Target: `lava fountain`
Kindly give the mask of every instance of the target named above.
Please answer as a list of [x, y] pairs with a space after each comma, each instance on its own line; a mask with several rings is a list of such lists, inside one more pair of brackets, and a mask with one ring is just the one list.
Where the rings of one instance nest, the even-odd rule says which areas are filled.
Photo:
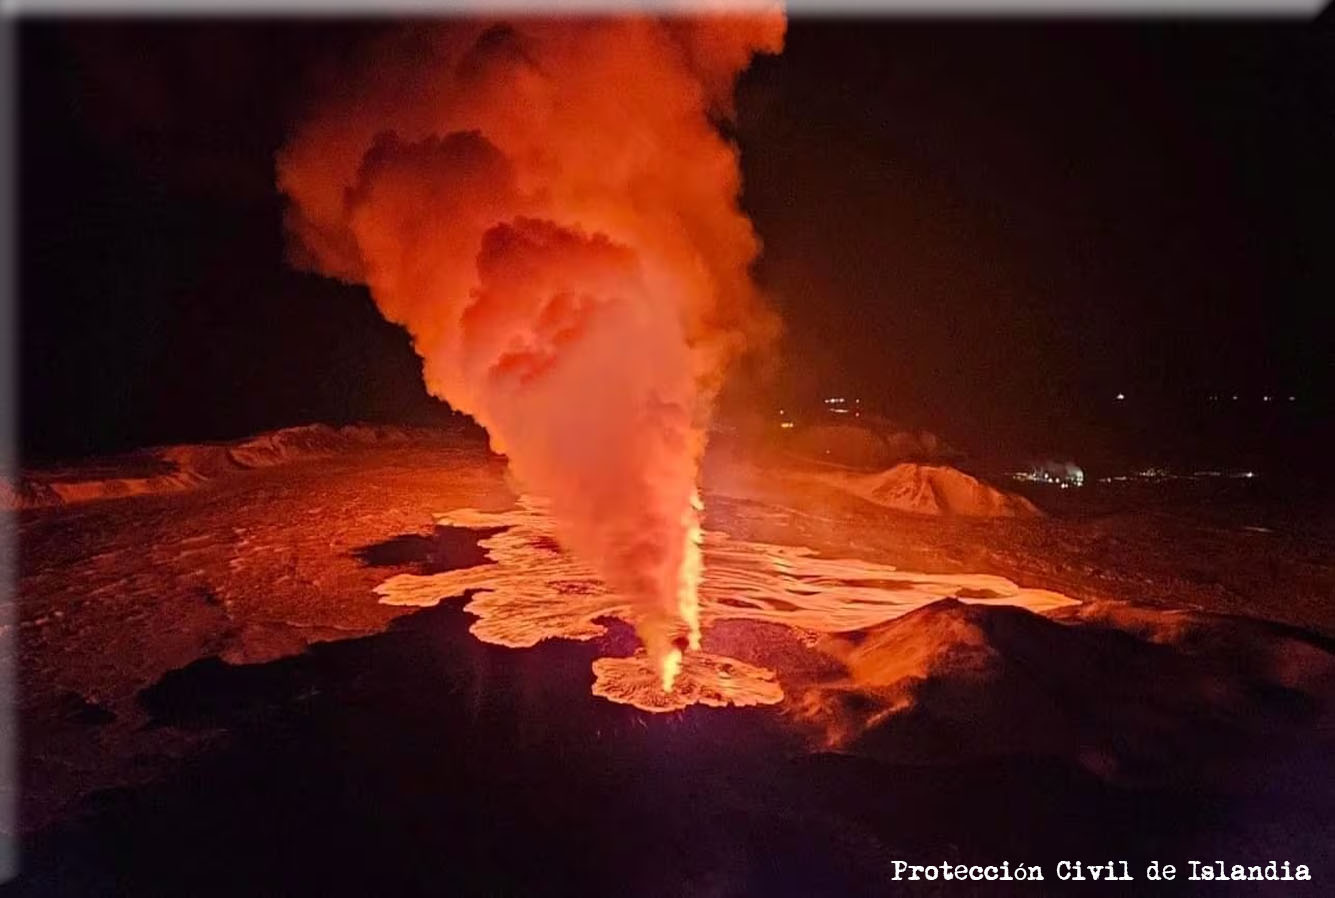
[[785, 22], [778, 8], [742, 15], [460, 22], [393, 31], [354, 60], [332, 68], [277, 158], [277, 184], [286, 197], [290, 256], [298, 266], [368, 288], [383, 316], [409, 330], [429, 392], [480, 422], [524, 489], [548, 499], [561, 541], [623, 599], [665, 691], [671, 689], [686, 650], [699, 647], [700, 548], [698, 470], [713, 402], [730, 363], [776, 330], [748, 274], [760, 244], [739, 207], [738, 150], [714, 125], [732, 114], [734, 81], [756, 53], [780, 50]]

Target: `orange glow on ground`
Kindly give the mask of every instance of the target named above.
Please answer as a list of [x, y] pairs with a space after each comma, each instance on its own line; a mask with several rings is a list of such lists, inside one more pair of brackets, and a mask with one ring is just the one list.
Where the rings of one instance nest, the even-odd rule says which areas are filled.
[[[725, 619], [775, 623], [806, 634], [836, 634], [866, 629], [899, 617], [938, 599], [956, 597], [967, 603], [1015, 605], [1040, 613], [1078, 603], [1061, 593], [1022, 587], [1001, 576], [978, 574], [931, 574], [902, 571], [890, 565], [856, 559], [822, 559], [806, 548], [737, 540], [721, 532], [700, 532], [704, 574], [698, 584], [698, 620], [706, 642], [710, 626]], [[490, 513], [467, 508], [436, 516], [438, 525], [505, 529], [479, 542], [493, 563], [428, 575], [398, 574], [375, 588], [382, 604], [427, 606], [472, 593], [464, 609], [478, 618], [469, 630], [484, 642], [516, 648], [530, 647], [549, 637], [588, 641], [607, 632], [600, 619], [616, 618], [635, 626], [635, 606], [609, 593], [590, 569], [557, 547], [554, 523], [540, 501], [525, 497], [513, 510]], [[655, 669], [643, 652], [628, 658], [599, 658], [595, 663], [595, 694], [650, 711], [672, 711], [698, 703], [712, 706], [774, 704], [784, 697], [775, 672], [703, 649], [693, 646], [669, 663], [680, 670]]]
[[676, 655], [680, 666], [671, 689], [660, 689], [646, 653], [640, 651], [627, 658], [598, 658], [592, 666], [596, 677], [592, 690], [595, 695], [652, 712], [677, 711], [698, 703], [714, 707], [768, 705], [782, 701], [784, 694], [773, 671], [709, 652], [697, 651]]

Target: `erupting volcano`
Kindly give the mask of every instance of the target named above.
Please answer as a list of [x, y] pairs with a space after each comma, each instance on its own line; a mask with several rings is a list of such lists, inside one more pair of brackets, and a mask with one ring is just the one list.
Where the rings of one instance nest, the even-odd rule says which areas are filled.
[[20, 148], [19, 470], [0, 480], [15, 588], [0, 617], [0, 664], [12, 667], [0, 751], [0, 881], [12, 895], [550, 896], [809, 895], [876, 898], [898, 890], [985, 895], [1067, 881], [1183, 882], [1283, 870], [1318, 879], [1335, 864], [1335, 521], [1322, 302], [1335, 288], [1328, 179], [1335, 58], [1318, 29], [1197, 26], [843, 21], [748, 3], [522, 12], [512, 3], [429, 20], [33, 21], [17, 26]]
[[383, 315], [410, 331], [429, 391], [480, 422], [522, 486], [549, 499], [564, 543], [632, 605], [637, 632], [669, 691], [686, 649], [699, 647], [698, 583], [700, 578], [698, 470], [711, 408], [728, 364], [775, 329], [747, 273], [759, 242], [737, 203], [740, 186], [737, 149], [714, 124], [731, 113], [733, 82], [755, 53], [780, 50], [785, 19], [777, 12], [668, 21], [646, 18], [564, 22], [473, 23], [403, 30], [385, 37], [360, 63], [338, 73], [279, 155], [277, 182], [290, 201], [288, 221], [293, 259], [316, 272], [367, 285]]

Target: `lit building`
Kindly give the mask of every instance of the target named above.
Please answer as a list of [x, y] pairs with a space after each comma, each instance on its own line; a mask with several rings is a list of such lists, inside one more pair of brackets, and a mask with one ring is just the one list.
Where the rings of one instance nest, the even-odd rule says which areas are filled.
[[1071, 462], [1062, 462], [1046, 461], [1032, 466], [1029, 471], [1016, 472], [1011, 475], [1013, 480], [1051, 485], [1062, 488], [1083, 487], [1085, 480], [1085, 474], [1079, 466]]

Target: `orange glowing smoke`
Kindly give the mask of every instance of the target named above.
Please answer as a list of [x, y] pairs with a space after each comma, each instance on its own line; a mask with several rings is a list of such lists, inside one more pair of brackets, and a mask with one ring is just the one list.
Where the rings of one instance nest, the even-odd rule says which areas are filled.
[[733, 82], [755, 53], [780, 50], [785, 22], [779, 9], [762, 14], [671, 19], [639, 17], [558, 21], [474, 22], [404, 30], [384, 38], [358, 65], [336, 75], [278, 156], [278, 184], [290, 201], [288, 223], [294, 260], [318, 272], [368, 286], [382, 313], [411, 333], [429, 391], [482, 423], [524, 487], [550, 499], [561, 539], [629, 604], [638, 632], [667, 690], [682, 662], [680, 647], [698, 648], [699, 523], [695, 485], [711, 405], [729, 361], [774, 330], [747, 273], [759, 243], [737, 204], [740, 184], [736, 146], [719, 134], [710, 117], [731, 114]]

